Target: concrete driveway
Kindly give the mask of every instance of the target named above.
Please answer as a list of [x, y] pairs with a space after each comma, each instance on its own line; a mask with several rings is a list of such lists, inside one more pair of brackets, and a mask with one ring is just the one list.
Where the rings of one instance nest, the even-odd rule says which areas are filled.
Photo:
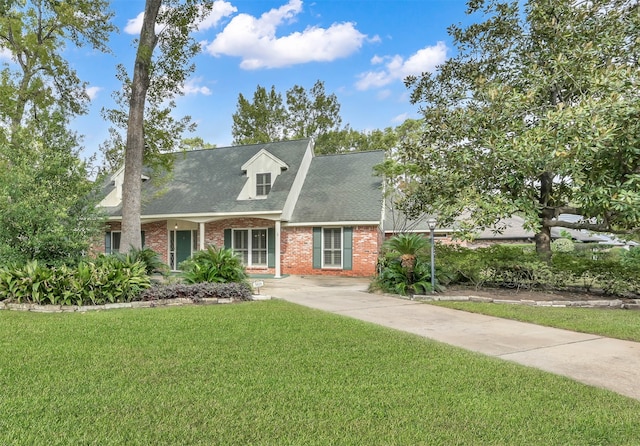
[[281, 279], [266, 279], [261, 290], [263, 294], [313, 308], [358, 319], [418, 335], [448, 344], [568, 377], [585, 384], [605, 388], [640, 401], [640, 343], [619, 340], [551, 328], [494, 317], [443, 308], [397, 297], [367, 293], [369, 279], [308, 276], [289, 276]]

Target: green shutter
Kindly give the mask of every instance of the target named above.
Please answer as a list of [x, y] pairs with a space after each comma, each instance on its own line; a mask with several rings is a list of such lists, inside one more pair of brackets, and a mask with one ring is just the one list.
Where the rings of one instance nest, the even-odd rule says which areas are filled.
[[275, 241], [276, 243], [275, 236], [275, 228], [267, 228], [267, 266], [270, 268], [275, 268]]
[[313, 269], [320, 269], [322, 266], [322, 228], [318, 227], [313, 227]]
[[106, 232], [105, 235], [105, 254], [111, 254], [111, 232]]
[[145, 231], [141, 231], [141, 244], [142, 248], [145, 248]]
[[352, 249], [353, 241], [353, 227], [344, 227], [343, 230], [343, 270], [352, 270], [352, 266], [353, 248]]
[[232, 231], [229, 227], [228, 229], [224, 229], [224, 246], [227, 250], [232, 248]]

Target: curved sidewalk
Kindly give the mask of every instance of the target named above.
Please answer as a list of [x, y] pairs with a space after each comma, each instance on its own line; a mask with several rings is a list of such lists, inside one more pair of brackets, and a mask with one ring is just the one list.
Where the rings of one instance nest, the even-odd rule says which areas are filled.
[[618, 340], [595, 335], [585, 334], [439, 307], [405, 299], [366, 293], [369, 280], [347, 278], [290, 276], [282, 279], [266, 279], [261, 293], [302, 305], [350, 317], [415, 334], [452, 345], [568, 377], [589, 385], [605, 388], [623, 395], [640, 400], [640, 343]]

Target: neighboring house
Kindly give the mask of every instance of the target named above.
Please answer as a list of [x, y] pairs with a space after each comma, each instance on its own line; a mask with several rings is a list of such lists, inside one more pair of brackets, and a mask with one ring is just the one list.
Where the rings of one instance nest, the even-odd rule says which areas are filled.
[[[377, 151], [315, 157], [312, 140], [301, 140], [183, 152], [170, 155], [175, 157], [171, 172], [155, 186], [153, 178], [143, 177], [143, 202], [141, 216], [144, 245], [159, 253], [172, 270], [178, 270], [181, 262], [210, 245], [231, 248], [240, 256], [249, 273], [263, 273], [279, 277], [284, 274], [317, 274], [355, 276], [371, 276], [375, 274], [378, 255], [382, 241], [382, 179], [374, 175], [373, 167], [384, 161], [384, 152]], [[110, 177], [101, 204], [109, 216], [103, 244], [94, 248], [98, 251], [109, 253], [119, 250], [123, 172], [121, 168]]]
[[[453, 243], [474, 248], [488, 246], [496, 244], [510, 244], [533, 243], [535, 234], [531, 231], [524, 229], [524, 219], [518, 216], [514, 216], [510, 218], [501, 220], [499, 227], [500, 231], [495, 231], [489, 228], [477, 233], [471, 241], [455, 240], [455, 228], [436, 227], [434, 234], [435, 239], [442, 243]], [[384, 226], [385, 238], [389, 238], [398, 233], [418, 233], [428, 237], [430, 233], [427, 223], [427, 216], [414, 220], [407, 220], [402, 213], [394, 213], [388, 205]], [[577, 242], [590, 243], [613, 244], [610, 238], [602, 234], [595, 234], [586, 230], [577, 230], [558, 227], [551, 227], [551, 236], [553, 240], [567, 236]], [[563, 214], [559, 218], [564, 221], [573, 222], [578, 221], [577, 217]]]
[[[496, 233], [489, 228], [479, 233], [471, 244], [474, 246], [485, 246], [498, 243], [504, 244], [509, 243], [534, 243], [535, 234], [531, 231], [524, 229], [524, 220], [522, 217], [514, 216], [508, 219], [504, 219], [501, 223], [503, 229], [500, 233]], [[567, 237], [576, 242], [591, 243], [606, 243], [606, 237], [600, 234], [595, 234], [586, 230], [578, 230], [559, 227], [551, 227], [551, 239], [554, 240]], [[561, 221], [574, 222], [579, 220], [579, 217], [566, 214], [562, 214], [558, 217]]]

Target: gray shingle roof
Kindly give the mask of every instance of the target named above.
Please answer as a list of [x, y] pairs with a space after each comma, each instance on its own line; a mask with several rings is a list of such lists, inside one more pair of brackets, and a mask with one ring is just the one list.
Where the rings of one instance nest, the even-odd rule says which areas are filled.
[[[209, 213], [261, 212], [282, 210], [303, 157], [309, 143], [308, 139], [300, 140], [192, 151], [173, 154], [175, 158], [173, 169], [165, 183], [161, 185], [162, 193], [157, 194], [158, 190], [148, 181], [143, 184], [143, 197], [142, 216]], [[241, 172], [241, 166], [255, 155], [263, 148], [287, 164], [289, 168], [283, 171], [274, 182], [267, 198], [254, 200], [236, 200], [248, 178]], [[121, 216], [121, 206], [105, 209], [110, 216]]]
[[384, 151], [372, 151], [345, 154], [320, 156], [313, 158], [307, 177], [292, 215], [291, 222], [295, 223], [366, 221], [380, 221], [382, 208], [382, 179], [374, 174], [373, 167], [384, 161]]

